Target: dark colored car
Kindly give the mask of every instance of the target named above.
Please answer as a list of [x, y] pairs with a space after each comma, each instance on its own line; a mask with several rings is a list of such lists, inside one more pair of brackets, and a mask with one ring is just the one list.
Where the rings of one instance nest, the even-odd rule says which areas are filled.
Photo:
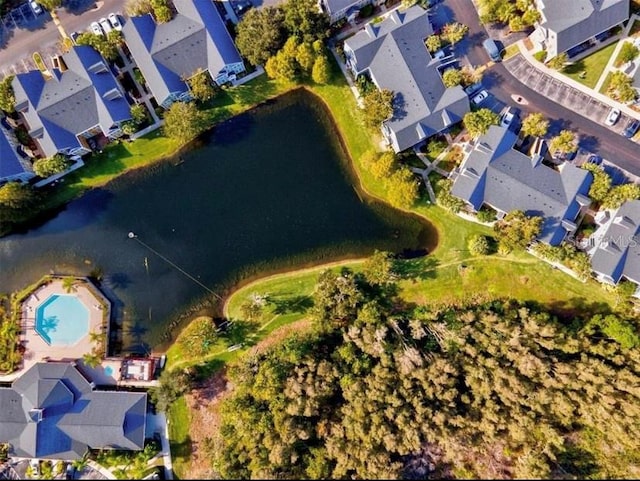
[[640, 122], [639, 120], [631, 119], [625, 128], [623, 132], [623, 136], [627, 138], [630, 138], [634, 136], [640, 128]]
[[597, 155], [593, 154], [595, 155], [590, 155], [587, 161], [588, 163], [592, 163], [596, 165], [600, 165], [601, 164], [603, 160], [601, 156]]

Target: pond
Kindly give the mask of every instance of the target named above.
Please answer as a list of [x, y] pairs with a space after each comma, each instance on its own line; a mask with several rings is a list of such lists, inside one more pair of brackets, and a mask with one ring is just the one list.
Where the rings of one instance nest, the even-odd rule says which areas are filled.
[[435, 230], [422, 220], [369, 200], [354, 187], [356, 181], [323, 103], [308, 93], [299, 90], [221, 124], [180, 154], [152, 167], [130, 172], [68, 204], [56, 217], [27, 232], [0, 238], [0, 293], [18, 289], [51, 272], [80, 275], [101, 274], [103, 288], [115, 303], [114, 311], [124, 337], [115, 351], [147, 350], [164, 345], [176, 334], [168, 328], [177, 326], [179, 314], [205, 309], [217, 293], [253, 276], [372, 253], [374, 249], [394, 251], [416, 250], [436, 244]]

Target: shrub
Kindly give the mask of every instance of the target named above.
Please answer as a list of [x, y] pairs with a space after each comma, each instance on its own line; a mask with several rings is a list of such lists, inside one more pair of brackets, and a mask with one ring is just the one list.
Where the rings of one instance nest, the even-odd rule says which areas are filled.
[[469, 252], [474, 255], [486, 255], [490, 253], [490, 245], [487, 237], [483, 235], [473, 235], [468, 239], [467, 245]]

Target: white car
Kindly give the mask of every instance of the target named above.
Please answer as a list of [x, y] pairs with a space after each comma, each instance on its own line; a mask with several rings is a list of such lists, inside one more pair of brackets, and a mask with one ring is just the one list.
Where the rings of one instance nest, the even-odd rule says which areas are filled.
[[38, 15], [42, 13], [43, 11], [41, 7], [36, 1], [32, 0], [30, 0], [29, 3], [29, 4], [35, 15]]
[[619, 119], [621, 114], [620, 110], [616, 108], [612, 108], [607, 117], [604, 123], [608, 126], [613, 126]]
[[509, 109], [503, 115], [500, 123], [501, 127], [509, 127], [513, 121], [515, 116], [513, 112]]
[[112, 26], [111, 25], [107, 19], [103, 17], [99, 21], [100, 26], [101, 26], [105, 33], [106, 34], [107, 34], [113, 30]]
[[117, 14], [115, 13], [111, 13], [108, 15], [108, 19], [111, 25], [115, 30], [120, 31], [123, 29], [122, 24], [121, 24]]
[[486, 90], [481, 90], [474, 98], [473, 96], [472, 102], [473, 104], [478, 105], [482, 102], [487, 98], [489, 94]]
[[93, 34], [98, 35], [103, 35], [103, 33], [102, 29], [98, 23], [98, 22], [93, 21], [90, 25], [91, 30]]

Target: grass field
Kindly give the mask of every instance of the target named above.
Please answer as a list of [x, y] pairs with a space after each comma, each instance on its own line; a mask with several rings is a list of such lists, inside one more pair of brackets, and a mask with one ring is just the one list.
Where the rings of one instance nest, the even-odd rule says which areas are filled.
[[[603, 48], [582, 59], [567, 66], [562, 73], [576, 81], [581, 83], [590, 88], [594, 88], [601, 76], [618, 42], [615, 42]], [[582, 72], [585, 72], [584, 78], [580, 77]]]
[[169, 434], [173, 467], [175, 475], [175, 479], [189, 479], [189, 474], [188, 469], [189, 457], [191, 453], [191, 442], [189, 434], [190, 417], [185, 398], [181, 398], [173, 403], [168, 413], [169, 425]]

